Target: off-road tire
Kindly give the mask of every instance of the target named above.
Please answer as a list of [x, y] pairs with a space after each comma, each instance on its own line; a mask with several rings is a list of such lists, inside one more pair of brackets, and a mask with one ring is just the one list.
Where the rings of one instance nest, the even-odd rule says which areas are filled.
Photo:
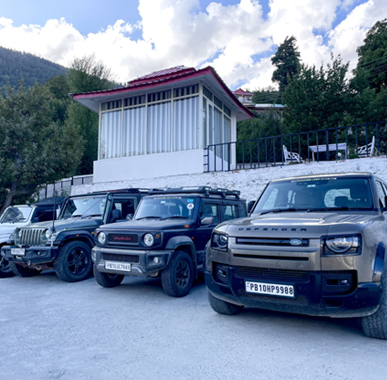
[[10, 267], [13, 273], [21, 277], [32, 277], [40, 274], [41, 272], [41, 270], [39, 270], [22, 266], [17, 264], [13, 262], [10, 262]]
[[363, 330], [365, 335], [369, 337], [381, 339], [387, 339], [387, 267], [384, 271], [382, 278], [382, 292], [381, 301], [379, 307], [375, 313], [369, 316], [363, 317], [361, 318], [361, 322]]
[[78, 241], [72, 241], [60, 247], [58, 254], [54, 261], [54, 269], [58, 277], [62, 280], [68, 282], [72, 282], [81, 281], [89, 277], [90, 277], [93, 266], [91, 258], [91, 248], [85, 243]]
[[6, 278], [14, 276], [14, 273], [11, 268], [10, 263], [9, 261], [4, 258], [1, 258], [0, 256], [0, 278]]
[[194, 270], [193, 263], [191, 257], [187, 253], [183, 252], [176, 252], [169, 265], [166, 269], [161, 272], [161, 278], [162, 286], [166, 294], [175, 297], [182, 297], [188, 294], [192, 286], [194, 278]]
[[125, 276], [123, 275], [107, 273], [99, 272], [95, 266], [94, 268], [94, 276], [98, 284], [103, 287], [108, 288], [116, 287], [116, 286], [120, 285], [123, 280]]
[[236, 305], [219, 299], [214, 296], [207, 290], [208, 299], [211, 307], [212, 307], [212, 309], [218, 313], [228, 315], [234, 315], [238, 314], [243, 311], [244, 307], [245, 306]]

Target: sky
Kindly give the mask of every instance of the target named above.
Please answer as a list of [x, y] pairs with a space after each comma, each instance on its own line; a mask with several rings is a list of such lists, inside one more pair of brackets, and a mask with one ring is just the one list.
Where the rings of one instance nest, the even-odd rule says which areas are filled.
[[275, 85], [271, 80], [274, 67], [270, 60], [287, 36], [295, 36], [303, 64], [318, 66], [325, 65], [340, 54], [344, 63], [350, 62], [350, 70], [356, 67], [358, 57], [356, 51], [357, 47], [362, 45], [367, 32], [377, 21], [387, 18], [387, 0], [130, 0], [68, 0], [64, 1], [40, 0], [0, 0], [0, 46], [30, 53], [68, 67], [74, 59], [92, 54], [114, 73], [116, 81], [123, 83], [155, 71], [182, 65], [199, 69], [211, 65], [233, 91], [239, 87], [252, 91]]

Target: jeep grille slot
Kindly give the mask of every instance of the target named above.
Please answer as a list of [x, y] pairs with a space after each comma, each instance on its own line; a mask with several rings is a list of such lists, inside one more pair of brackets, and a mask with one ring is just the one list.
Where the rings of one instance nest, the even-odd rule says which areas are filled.
[[[279, 239], [277, 238], [237, 238], [236, 240], [236, 244], [253, 245], [274, 246], [287, 246], [291, 247], [295, 246], [290, 243], [292, 239], [288, 238]], [[306, 247], [309, 246], [309, 240], [307, 239], [300, 239], [301, 243], [298, 246]]]
[[298, 282], [309, 282], [310, 278], [310, 271], [296, 270], [277, 269], [267, 268], [256, 268], [252, 267], [236, 266], [233, 270], [233, 274], [237, 277], [242, 278], [246, 278], [268, 280], [276, 280]]
[[109, 233], [108, 238], [109, 243], [125, 243], [134, 244], [138, 243], [138, 235], [136, 234], [110, 234]]
[[103, 257], [104, 260], [121, 262], [138, 263], [139, 263], [139, 256], [137, 255], [129, 255], [113, 254], [105, 253], [104, 252]]
[[41, 241], [41, 237], [42, 233], [46, 230], [45, 228], [41, 229], [29, 228], [31, 229], [26, 228], [28, 229], [22, 229], [21, 232], [20, 243], [23, 245], [29, 245], [31, 246], [36, 245], [40, 245]]

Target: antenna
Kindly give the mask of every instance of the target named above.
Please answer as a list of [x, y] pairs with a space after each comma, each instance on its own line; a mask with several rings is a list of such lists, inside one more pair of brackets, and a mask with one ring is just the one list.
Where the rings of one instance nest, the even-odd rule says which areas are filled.
[[[56, 201], [55, 186], [55, 182], [54, 184], [54, 192], [53, 190], [54, 199], [53, 216], [52, 235], [53, 233], [54, 235], [55, 230], [55, 226], [56, 210]], [[51, 239], [51, 249], [53, 246], [53, 239]]]

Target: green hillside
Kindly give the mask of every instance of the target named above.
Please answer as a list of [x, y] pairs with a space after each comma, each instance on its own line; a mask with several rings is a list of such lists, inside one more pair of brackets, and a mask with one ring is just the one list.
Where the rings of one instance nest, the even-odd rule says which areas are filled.
[[5, 48], [0, 46], [0, 87], [7, 85], [11, 85], [13, 87], [17, 87], [21, 79], [24, 79], [24, 86], [29, 87], [35, 83], [42, 84], [54, 76], [62, 75], [66, 75], [66, 68], [62, 66], [28, 53], [24, 53]]

